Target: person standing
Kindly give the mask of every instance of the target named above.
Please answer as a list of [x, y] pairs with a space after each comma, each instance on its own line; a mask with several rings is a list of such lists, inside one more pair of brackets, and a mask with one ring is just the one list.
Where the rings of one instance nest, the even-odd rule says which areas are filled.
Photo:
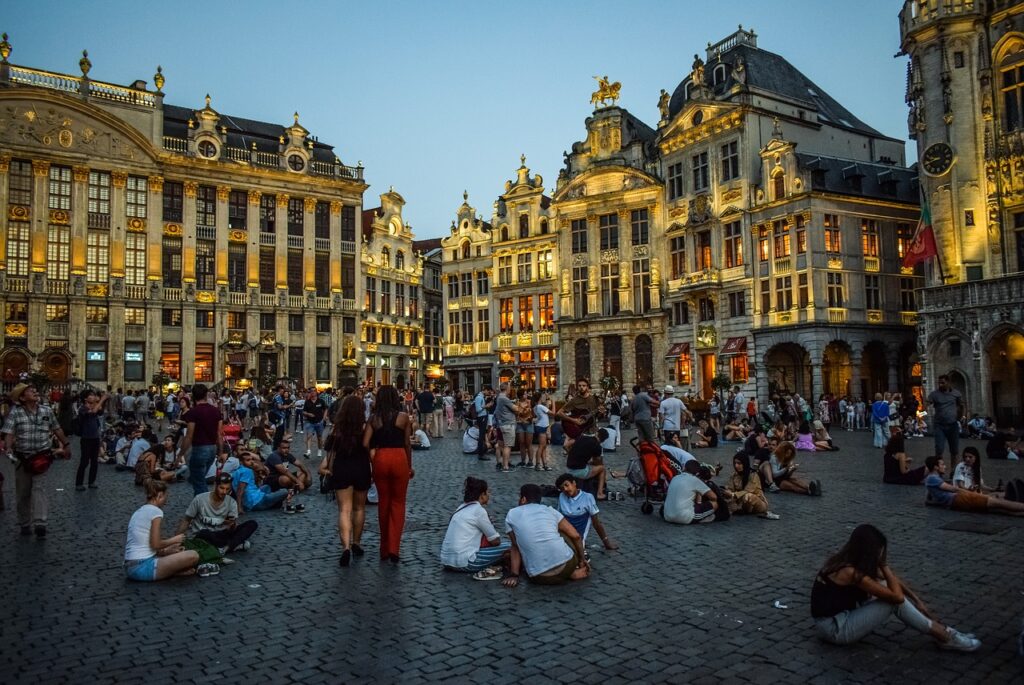
[[364, 551], [360, 544], [365, 522], [365, 508], [371, 481], [370, 455], [362, 441], [365, 425], [362, 401], [357, 397], [352, 394], [343, 400], [335, 418], [333, 428], [326, 441], [327, 458], [321, 461], [320, 473], [326, 477], [325, 485], [334, 491], [338, 509], [338, 527], [342, 550], [339, 562], [340, 567], [349, 566], [352, 556], [363, 557]]
[[[45, 483], [45, 472], [32, 474], [29, 464], [31, 458], [42, 453], [69, 458], [69, 442], [51, 409], [39, 403], [39, 390], [33, 385], [20, 383], [11, 390], [9, 397], [12, 407], [8, 413], [2, 428], [4, 450], [12, 453], [16, 462], [15, 477], [17, 516], [21, 534], [27, 536], [34, 531], [37, 537], [45, 537], [47, 530], [47, 501]], [[61, 447], [51, 452], [54, 435], [60, 441]]]
[[928, 402], [933, 408], [933, 429], [935, 445], [935, 456], [942, 458], [945, 444], [948, 443], [951, 462], [955, 460], [959, 453], [959, 436], [960, 426], [959, 422], [964, 413], [964, 406], [961, 392], [951, 387], [948, 375], [941, 375], [938, 379], [938, 387], [928, 395]]
[[378, 514], [381, 541], [380, 558], [396, 564], [400, 562], [401, 535], [404, 527], [406, 499], [409, 482], [415, 475], [412, 463], [411, 434], [412, 421], [407, 413], [402, 410], [402, 403], [397, 391], [392, 385], [383, 385], [377, 391], [377, 396], [370, 419], [363, 432], [363, 447], [370, 451], [372, 468], [379, 498]]
[[471, 418], [478, 431], [477, 450], [477, 455], [479, 460], [487, 460], [487, 441], [485, 437], [488, 423], [488, 414], [487, 410], [489, 386], [483, 386], [475, 397], [472, 402]]
[[318, 451], [317, 458], [322, 457], [323, 443], [324, 420], [327, 409], [326, 401], [315, 389], [311, 389], [304, 402], [301, 410], [304, 422], [305, 458], [309, 458], [311, 454], [310, 445], [310, 438], [315, 436]]
[[80, 461], [76, 474], [76, 491], [83, 491], [87, 488], [83, 485], [87, 465], [89, 469], [88, 488], [97, 489], [96, 481], [101, 437], [101, 416], [103, 411], [102, 407], [107, 398], [106, 393], [98, 396], [94, 390], [88, 388], [82, 394], [78, 415], [79, 424], [78, 428], [80, 455]]
[[655, 432], [652, 417], [652, 409], [657, 409], [661, 404], [650, 397], [646, 389], [636, 384], [633, 388], [632, 413], [634, 422], [638, 431], [638, 435], [641, 440], [655, 441]]
[[179, 449], [179, 457], [183, 457], [191, 449], [189, 460], [189, 482], [192, 484], [195, 496], [207, 492], [205, 477], [210, 465], [223, 448], [223, 434], [221, 413], [216, 407], [208, 403], [208, 387], [203, 384], [196, 384], [192, 391], [194, 406], [185, 413], [182, 418], [186, 424], [186, 433]]
[[666, 385], [664, 389], [665, 398], [660, 402], [659, 409], [659, 413], [662, 417], [662, 430], [663, 442], [667, 443], [671, 443], [673, 438], [679, 438], [682, 428], [682, 418], [685, 413], [685, 408], [681, 400], [675, 397], [674, 392], [674, 387], [671, 385]]
[[418, 416], [418, 423], [428, 432], [428, 436], [435, 437], [436, 433], [431, 436], [432, 428], [430, 425], [434, 406], [434, 395], [424, 383], [421, 387], [420, 392], [416, 395], [415, 400]]
[[511, 449], [516, 440], [516, 417], [517, 409], [516, 404], [508, 397], [509, 385], [506, 381], [499, 385], [499, 392], [496, 399], [494, 413], [494, 424], [497, 430], [498, 442], [496, 449], [496, 459], [500, 458], [502, 472], [510, 472], [509, 464]]
[[874, 402], [871, 407], [871, 418], [873, 434], [873, 446], [876, 448], [884, 448], [891, 436], [889, 428], [889, 403], [883, 397], [882, 393], [876, 393]]

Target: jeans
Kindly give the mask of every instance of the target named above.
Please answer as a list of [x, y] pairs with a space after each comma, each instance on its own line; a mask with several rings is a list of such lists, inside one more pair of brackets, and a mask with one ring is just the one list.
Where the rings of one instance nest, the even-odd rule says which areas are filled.
[[207, 492], [208, 488], [205, 480], [205, 476], [210, 466], [216, 457], [216, 445], [205, 445], [201, 446], [193, 446], [191, 449], [188, 466], [189, 466], [189, 481], [193, 487], [194, 494], [197, 495]]
[[286, 498], [289, 490], [281, 489], [273, 493], [268, 486], [264, 485], [259, 488], [264, 493], [264, 497], [254, 505], [250, 507], [250, 511], [259, 511], [272, 509], [278, 507]]
[[90, 486], [96, 482], [98, 463], [98, 457], [100, 445], [100, 438], [80, 438], [80, 461], [76, 475], [76, 486], [82, 486], [87, 465], [89, 468], [89, 475], [88, 482]]
[[923, 633], [928, 633], [932, 626], [932, 621], [926, 617], [908, 600], [896, 606], [879, 600], [872, 600], [856, 608], [843, 612], [833, 617], [815, 619], [819, 634], [825, 640], [834, 644], [845, 645], [859, 641], [887, 622], [893, 614], [908, 626]]
[[229, 552], [240, 546], [255, 533], [258, 526], [256, 521], [249, 520], [238, 524], [230, 529], [225, 528], [221, 530], [204, 529], [197, 532], [195, 538], [203, 540], [218, 548], [225, 548]]
[[935, 447], [935, 456], [942, 456], [946, 442], [948, 442], [951, 458], [955, 458], [959, 453], [959, 424], [955, 423], [949, 424], [934, 423], [933, 428]]
[[891, 435], [888, 421], [880, 422], [872, 420], [873, 433], [873, 447], [885, 447]]
[[487, 452], [486, 442], [487, 420], [486, 414], [475, 421], [478, 430], [478, 437], [477, 455], [480, 457], [484, 457]]
[[652, 420], [650, 419], [635, 419], [634, 422], [635, 423], [639, 438], [642, 440], [653, 441], [655, 440], [655, 432]]

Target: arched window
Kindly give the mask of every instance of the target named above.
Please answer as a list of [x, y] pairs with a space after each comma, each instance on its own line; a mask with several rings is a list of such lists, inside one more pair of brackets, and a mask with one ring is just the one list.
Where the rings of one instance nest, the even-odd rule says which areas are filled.
[[509, 234], [507, 225], [502, 225], [500, 233], [500, 240], [505, 241], [509, 240]]
[[715, 67], [713, 74], [713, 85], [717, 85], [724, 82], [726, 79], [726, 68], [724, 64], [720, 64]]
[[465, 241], [462, 245], [462, 258], [467, 259], [471, 258], [471, 245], [469, 241]]
[[395, 261], [395, 269], [404, 269], [405, 265], [405, 256], [403, 251], [399, 250], [396, 254]]
[[785, 179], [784, 174], [780, 173], [772, 178], [773, 188], [773, 200], [782, 200], [785, 196]]
[[384, 246], [381, 251], [381, 262], [384, 267], [389, 267], [391, 263], [391, 258], [390, 249], [386, 246]]
[[692, 85], [692, 81], [687, 81], [684, 86], [684, 90], [683, 99], [685, 101], [690, 99], [690, 93]]
[[623, 379], [622, 376], [623, 365], [622, 354], [622, 340], [620, 336], [602, 336], [604, 359], [604, 366], [602, 372], [604, 376], [612, 376], [621, 383]]
[[574, 351], [575, 351], [575, 375], [577, 380], [581, 379], [590, 380], [590, 342], [587, 338], [576, 339]]
[[548, 234], [548, 223], [546, 219], [542, 219], [540, 223], [540, 234], [544, 235]]
[[646, 335], [641, 335], [636, 338], [635, 349], [636, 381], [641, 384], [653, 383], [653, 358], [652, 341], [650, 337]]
[[529, 220], [528, 215], [522, 214], [519, 218], [519, 238], [521, 239], [529, 237]]
[[1024, 45], [1017, 45], [1015, 51], [1007, 55], [1001, 60], [999, 68], [999, 84], [1002, 94], [1004, 113], [1004, 131], [1011, 131], [1024, 129]]

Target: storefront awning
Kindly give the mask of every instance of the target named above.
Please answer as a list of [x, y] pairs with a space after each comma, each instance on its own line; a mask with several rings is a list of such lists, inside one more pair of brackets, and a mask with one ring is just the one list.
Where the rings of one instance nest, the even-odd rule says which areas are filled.
[[674, 343], [666, 355], [665, 359], [673, 359], [689, 355], [690, 346], [690, 342]]
[[747, 351], [747, 339], [745, 335], [740, 337], [732, 337], [728, 338], [720, 353], [720, 356], [738, 355]]
[[246, 364], [248, 360], [248, 354], [243, 352], [241, 353], [231, 353], [227, 355], [227, 364]]

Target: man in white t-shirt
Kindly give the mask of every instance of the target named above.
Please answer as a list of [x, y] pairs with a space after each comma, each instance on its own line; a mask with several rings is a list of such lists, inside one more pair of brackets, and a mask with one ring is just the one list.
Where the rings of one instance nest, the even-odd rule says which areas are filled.
[[659, 406], [658, 412], [662, 419], [663, 442], [671, 442], [673, 436], [678, 436], [682, 428], [682, 417], [685, 411], [684, 403], [674, 395], [674, 389], [672, 385], [666, 385], [664, 389], [664, 396]]
[[427, 434], [417, 422], [413, 422], [413, 433], [411, 437], [411, 445], [413, 450], [424, 451], [430, 449], [431, 443]]
[[667, 444], [662, 444], [660, 448], [675, 459], [681, 466], [685, 466], [686, 463], [690, 461], [695, 461], [695, 457], [690, 453], [675, 445]]
[[475, 425], [471, 425], [464, 433], [462, 441], [463, 454], [477, 454], [479, 435], [479, 430]]
[[584, 556], [583, 542], [578, 532], [564, 516], [552, 508], [541, 504], [542, 490], [538, 484], [526, 484], [521, 487], [519, 505], [509, 511], [506, 517], [506, 525], [512, 545], [510, 574], [502, 581], [505, 586], [511, 588], [518, 584], [520, 572], [524, 568], [532, 583], [541, 584], [559, 584], [588, 577], [590, 572], [589, 565]]
[[683, 524], [713, 522], [717, 505], [716, 495], [706, 484], [697, 477], [700, 467], [695, 459], [684, 464], [684, 472], [672, 479], [661, 511], [662, 519], [672, 523]]

